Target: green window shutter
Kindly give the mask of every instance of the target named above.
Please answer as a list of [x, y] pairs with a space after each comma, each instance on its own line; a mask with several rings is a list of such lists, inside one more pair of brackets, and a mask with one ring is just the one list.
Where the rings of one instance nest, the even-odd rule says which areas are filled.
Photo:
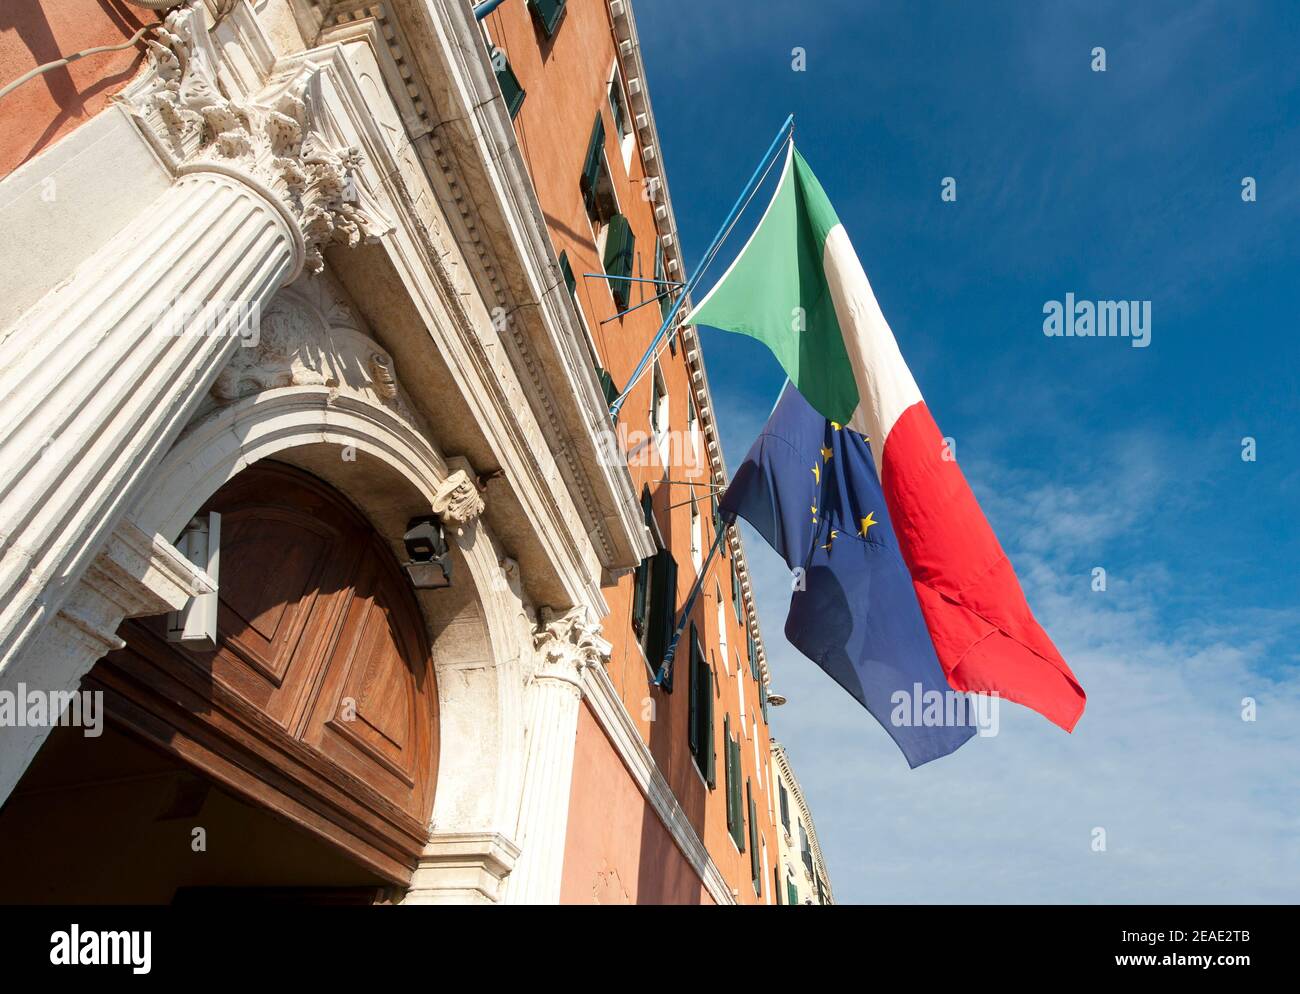
[[746, 849], [745, 834], [745, 821], [742, 790], [741, 789], [740, 778], [742, 767], [740, 753], [740, 735], [738, 734], [733, 745], [733, 766], [735, 773], [735, 804], [737, 812], [737, 836], [736, 840], [739, 851], [743, 853]]
[[702, 660], [698, 651], [698, 638], [696, 626], [693, 621], [690, 626], [689, 661], [690, 671], [688, 688], [689, 709], [688, 718], [688, 739], [691, 752], [697, 760], [698, 765], [703, 766], [704, 745], [701, 734], [701, 723], [699, 715], [704, 704], [701, 693], [701, 670]]
[[[603, 263], [606, 274], [618, 277], [628, 277], [632, 274], [635, 246], [635, 239], [626, 216], [616, 213], [610, 219], [606, 233]], [[624, 278], [609, 281], [612, 294], [620, 310], [626, 309], [629, 303], [630, 285]]]
[[757, 645], [750, 630], [748, 636], [747, 649], [751, 674], [755, 681], [760, 681], [760, 675]]
[[703, 685], [703, 703], [702, 732], [704, 740], [706, 767], [704, 771], [706, 782], [711, 790], [716, 786], [716, 757], [714, 741], [714, 680], [712, 668], [704, 660], [704, 654], [701, 649], [700, 655], [704, 672]]
[[634, 589], [634, 597], [632, 621], [634, 631], [639, 637], [644, 634], [646, 627], [646, 618], [648, 603], [648, 582], [652, 557], [642, 560], [636, 569]]
[[607, 405], [612, 405], [619, 395], [619, 391], [610, 373], [602, 367], [596, 367], [596, 370], [603, 394]]
[[559, 258], [559, 267], [565, 284], [571, 297], [576, 294], [576, 278], [567, 257], [567, 251], [561, 251]]
[[723, 766], [725, 773], [725, 787], [727, 787], [727, 831], [736, 839], [736, 814], [735, 793], [734, 789], [736, 778], [731, 766], [731, 711], [723, 716], [723, 748], [727, 751], [723, 757]]
[[730, 572], [732, 588], [732, 597], [733, 609], [737, 623], [743, 624], [743, 612], [742, 595], [734, 558], [732, 558], [730, 566]]
[[[655, 290], [656, 294], [660, 294], [659, 299], [659, 306], [661, 313], [661, 319], [666, 318], [673, 304], [673, 295], [667, 286], [661, 285], [656, 285]], [[666, 272], [664, 263], [662, 243], [656, 238], [655, 271], [655, 280], [666, 280]]]
[[584, 203], [589, 214], [593, 211], [599, 175], [601, 169], [604, 144], [604, 126], [602, 116], [597, 112], [587, 151], [580, 182]]
[[768, 709], [768, 688], [760, 682], [758, 689], [761, 713], [765, 724], [770, 724]]
[[553, 36], [559, 21], [565, 9], [565, 0], [528, 0], [529, 7], [548, 37]]
[[789, 905], [798, 905], [799, 901], [797, 888], [793, 881], [787, 879], [787, 900]]
[[761, 896], [761, 878], [760, 851], [756, 811], [752, 788], [752, 782], [747, 779], [746, 784], [746, 792], [749, 822], [749, 835], [751, 862], [751, 876], [756, 893]]
[[[633, 630], [644, 646], [646, 638], [650, 602], [649, 585], [653, 562], [653, 557], [648, 557], [641, 561], [637, 568], [635, 577], [632, 619]], [[643, 488], [641, 502], [644, 523], [653, 531], [653, 498], [648, 488]]]
[[493, 63], [496, 77], [509, 113], [512, 119], [517, 115], [526, 95], [505, 54], [501, 49], [497, 48], [493, 53]]
[[[676, 590], [677, 566], [671, 553], [666, 548], [655, 555], [651, 566], [650, 607], [645, 648], [647, 657], [652, 668], [657, 670], [663, 660], [676, 620]], [[671, 675], [664, 685], [666, 691], [671, 692]]]

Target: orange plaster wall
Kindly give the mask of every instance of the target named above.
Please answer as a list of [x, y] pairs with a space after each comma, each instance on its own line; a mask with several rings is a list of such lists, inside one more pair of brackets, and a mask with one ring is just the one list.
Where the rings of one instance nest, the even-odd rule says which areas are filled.
[[[514, 122], [518, 142], [538, 196], [557, 256], [565, 250], [577, 278], [577, 293], [603, 366], [622, 387], [662, 323], [656, 303], [601, 325], [618, 310], [605, 281], [581, 276], [603, 270], [580, 193], [579, 180], [596, 110], [604, 117], [607, 156], [621, 208], [635, 233], [638, 276], [653, 277], [656, 230], [653, 204], [642, 195], [644, 172], [639, 135], [628, 167], [614, 138], [614, 121], [607, 99], [607, 80], [617, 52], [606, 0], [569, 0], [555, 36], [547, 39], [522, 0], [503, 4], [484, 21], [492, 42], [503, 50], [527, 94]], [[691, 615], [716, 675], [714, 747], [718, 779], [711, 790], [698, 774], [688, 743], [689, 656], [684, 635], [671, 695], [652, 685], [650, 668], [631, 628], [634, 577], [630, 574], [603, 590], [611, 611], [604, 621], [604, 634], [615, 646], [607, 671], [677, 800], [741, 903], [766, 902], [777, 849], [769, 786], [769, 732], [759, 713], [759, 690], [746, 661], [746, 632], [731, 610], [731, 559], [720, 553]], [[749, 852], [738, 852], [727, 831], [723, 728], [726, 713], [736, 731], [742, 680], [748, 720], [740, 745], [743, 776], [751, 782], [768, 861], [761, 897], [754, 893]], [[656, 457], [629, 465], [636, 493], [649, 486], [659, 527], [678, 565], [678, 603], [681, 607], [695, 579], [690, 548], [690, 488], [664, 483], [665, 469]], [[629, 857], [623, 837], [581, 823], [606, 821], [616, 815], [610, 803], [572, 810], [567, 854], [578, 880], [589, 881], [606, 859], [612, 866]], [[669, 397], [671, 429], [685, 431], [690, 378], [680, 342], [675, 353], [664, 348], [660, 357]], [[678, 459], [667, 469], [670, 479], [694, 481], [703, 519], [703, 548], [714, 541], [706, 465], [686, 466]], [[650, 376], [642, 376], [620, 413], [619, 422], [632, 436], [649, 431]], [[608, 790], [615, 771], [607, 765], [574, 768], [574, 795], [593, 789], [582, 780], [592, 775]], [[720, 586], [729, 650], [726, 666], [720, 658], [717, 603]], [[587, 894], [588, 883], [571, 883], [566, 870], [566, 886]], [[632, 289], [630, 303], [638, 303], [649, 290]], [[755, 764], [754, 737], [762, 765]], [[639, 792], [635, 811], [644, 810]]]
[[[36, 77], [0, 99], [0, 179], [105, 108], [110, 97], [133, 78], [144, 56], [143, 39], [133, 47], [119, 51], [89, 56]], [[157, 20], [152, 11], [132, 7], [121, 0], [4, 0], [0, 5], [0, 87], [33, 68], [89, 48], [122, 43], [143, 25]]]
[[586, 704], [580, 710], [561, 899], [565, 904], [713, 904], [700, 879], [632, 779]]

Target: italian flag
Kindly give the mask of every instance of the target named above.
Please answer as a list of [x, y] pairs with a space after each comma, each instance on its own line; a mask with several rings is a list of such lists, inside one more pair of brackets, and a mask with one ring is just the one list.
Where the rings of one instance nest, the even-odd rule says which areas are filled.
[[867, 436], [899, 544], [936, 652], [952, 689], [995, 694], [1031, 708], [1071, 732], [1085, 707], [1085, 694], [1067, 664], [1033, 616], [1010, 563], [934, 421], [907, 366], [845, 230], [816, 177], [791, 142], [777, 190], [751, 238], [725, 274], [684, 321], [752, 336], [768, 346], [805, 399], [829, 420]]

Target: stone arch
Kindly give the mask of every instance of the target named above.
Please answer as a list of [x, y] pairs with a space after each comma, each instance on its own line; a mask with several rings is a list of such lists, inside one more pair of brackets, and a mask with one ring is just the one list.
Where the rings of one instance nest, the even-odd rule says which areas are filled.
[[[270, 459], [294, 465], [324, 480], [347, 497], [402, 559], [402, 534], [410, 517], [431, 512], [456, 480], [457, 462], [438, 452], [401, 398], [386, 352], [354, 329], [340, 348], [338, 328], [321, 324], [326, 339], [318, 355], [332, 353], [334, 361], [325, 376], [277, 376], [289, 385], [260, 388], [220, 403], [206, 402], [166, 455], [129, 515], [142, 531], [175, 540], [194, 513], [228, 480], [259, 460]], [[523, 764], [523, 668], [531, 653], [530, 627], [512, 562], [502, 558], [485, 522], [477, 517], [447, 531], [453, 547], [453, 583], [450, 589], [419, 592], [417, 598], [427, 626], [438, 684], [441, 734], [439, 772], [430, 836], [503, 838], [508, 851], [517, 819]], [[373, 348], [381, 360], [377, 366], [357, 350], [358, 345]], [[391, 387], [374, 376], [386, 368]]]

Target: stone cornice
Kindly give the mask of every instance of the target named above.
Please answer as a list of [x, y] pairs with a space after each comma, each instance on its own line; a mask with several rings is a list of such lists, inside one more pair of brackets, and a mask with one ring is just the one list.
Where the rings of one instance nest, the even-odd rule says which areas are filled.
[[531, 181], [515, 142], [512, 122], [501, 100], [487, 52], [469, 7], [454, 0], [380, 0], [344, 0], [330, 8], [324, 38], [339, 37], [350, 25], [372, 17], [382, 26], [384, 39], [416, 119], [405, 122], [413, 144], [441, 184], [451, 219], [476, 271], [476, 281], [502, 327], [501, 340], [527, 391], [526, 400], [535, 410], [567, 486], [587, 520], [587, 533], [597, 550], [602, 568], [616, 574], [653, 552], [626, 464], [606, 455], [614, 450], [605, 401], [583, 345], [584, 333], [567, 297]]

